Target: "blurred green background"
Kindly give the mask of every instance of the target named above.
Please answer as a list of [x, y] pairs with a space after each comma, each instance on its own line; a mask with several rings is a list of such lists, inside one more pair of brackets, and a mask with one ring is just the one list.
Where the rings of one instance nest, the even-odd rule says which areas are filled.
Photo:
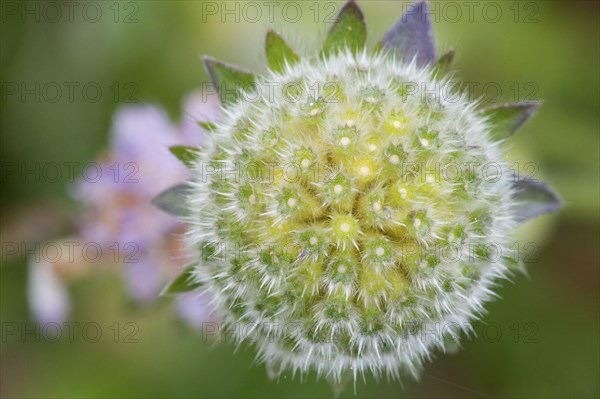
[[[539, 177], [552, 184], [564, 199], [565, 207], [558, 215], [546, 216], [524, 226], [518, 235], [541, 246], [538, 261], [528, 265], [528, 277], [520, 275], [498, 289], [501, 299], [491, 303], [475, 338], [465, 341], [461, 352], [439, 356], [427, 366], [420, 382], [405, 380], [402, 384], [368, 380], [357, 384], [357, 397], [481, 397], [574, 398], [599, 396], [599, 240], [599, 137], [599, 3], [595, 1], [506, 1], [490, 2], [430, 2], [440, 50], [457, 46], [457, 77], [466, 82], [482, 82], [475, 90], [492, 102], [543, 99], [541, 110], [511, 141], [511, 158], [520, 162], [533, 161], [539, 165]], [[244, 8], [246, 3], [186, 1], [78, 2], [70, 16], [65, 2], [51, 2], [61, 10], [60, 17], [43, 2], [2, 1], [0, 76], [2, 83], [1, 122], [1, 158], [3, 165], [19, 163], [75, 162], [82, 167], [107, 146], [112, 113], [127, 100], [162, 104], [174, 119], [181, 117], [181, 98], [208, 80], [199, 57], [205, 53], [257, 71], [265, 70], [262, 46], [267, 27], [274, 27], [306, 54], [317, 48], [327, 29], [326, 19], [341, 2], [291, 1], [301, 7], [301, 17], [297, 22], [284, 21], [285, 2], [275, 2], [272, 24], [266, 2], [256, 2], [263, 15], [256, 22], [254, 10]], [[96, 343], [63, 340], [55, 343], [3, 336], [0, 373], [1, 397], [121, 397], [332, 397], [330, 386], [310, 375], [303, 384], [290, 376], [270, 382], [263, 367], [252, 365], [254, 350], [244, 346], [235, 354], [233, 345], [204, 343], [196, 333], [176, 320], [166, 300], [151, 308], [129, 307], [118, 272], [106, 272], [76, 283], [70, 290], [74, 298], [73, 322], [98, 322], [105, 335]], [[21, 220], [44, 208], [68, 216], [67, 176], [56, 182], [21, 178], [3, 173], [0, 198], [3, 242], [15, 234]], [[6, 323], [32, 322], [25, 296], [27, 271], [24, 260], [3, 257], [1, 268], [1, 322]], [[63, 82], [93, 83], [104, 91], [97, 102], [87, 100], [79, 88], [70, 102], [66, 89], [59, 101], [10, 94], [15, 83], [31, 85]], [[403, 11], [407, 3], [396, 1], [361, 1], [371, 35], [369, 42], [372, 46]], [[60, 237], [70, 227], [51, 218], [38, 219], [26, 236], [30, 240]], [[138, 324], [137, 343], [114, 343], [108, 328], [116, 322]], [[217, 15], [208, 15], [207, 2], [219, 8]], [[295, 19], [294, 9], [287, 8], [287, 20]], [[222, 8], [240, 12], [221, 16]], [[353, 396], [351, 386], [343, 395]]]

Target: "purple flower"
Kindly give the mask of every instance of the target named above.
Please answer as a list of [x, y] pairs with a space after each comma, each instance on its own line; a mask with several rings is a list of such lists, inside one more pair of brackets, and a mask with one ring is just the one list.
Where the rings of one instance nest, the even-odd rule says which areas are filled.
[[121, 108], [114, 117], [110, 150], [102, 159], [88, 167], [86, 178], [79, 182], [75, 190], [75, 196], [85, 207], [81, 220], [81, 237], [83, 241], [97, 243], [103, 248], [110, 248], [113, 253], [118, 249], [131, 295], [137, 300], [150, 300], [156, 296], [168, 275], [168, 269], [173, 267], [169, 254], [169, 247], [165, 241], [168, 235], [176, 231], [181, 226], [177, 220], [154, 207], [150, 202], [151, 198], [172, 185], [187, 179], [187, 169], [169, 151], [168, 147], [185, 143], [176, 125], [172, 124], [165, 112], [158, 107], [147, 105], [138, 105]]
[[[195, 93], [186, 98], [181, 124], [174, 124], [162, 108], [151, 105], [138, 105], [121, 107], [115, 114], [111, 131], [110, 147], [99, 159], [88, 166], [84, 178], [73, 187], [73, 196], [84, 208], [78, 218], [79, 229], [78, 240], [82, 243], [96, 243], [102, 250], [106, 262], [119, 261], [123, 268], [123, 273], [130, 296], [138, 301], [148, 302], [156, 298], [164, 286], [178, 274], [188, 261], [179, 235], [184, 229], [183, 224], [175, 218], [152, 205], [151, 200], [160, 193], [174, 185], [189, 179], [189, 170], [170, 152], [169, 147], [177, 145], [201, 145], [204, 132], [197, 122], [216, 117], [218, 102], [200, 93]], [[65, 318], [69, 308], [68, 297], [54, 266], [32, 264], [29, 290], [32, 310], [38, 320], [57, 320]], [[181, 316], [192, 325], [197, 325], [205, 318], [210, 319], [206, 297], [195, 294], [177, 298], [176, 305]]]

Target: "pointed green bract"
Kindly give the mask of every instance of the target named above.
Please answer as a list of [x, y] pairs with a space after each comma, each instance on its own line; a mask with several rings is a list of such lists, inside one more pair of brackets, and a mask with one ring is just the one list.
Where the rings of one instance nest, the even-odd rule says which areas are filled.
[[337, 16], [336, 21], [330, 30], [323, 46], [323, 53], [327, 56], [334, 52], [347, 48], [354, 52], [361, 50], [365, 46], [366, 38], [366, 26], [363, 14], [359, 7], [353, 0], [349, 0], [340, 11]]
[[383, 48], [393, 49], [399, 57], [406, 61], [410, 61], [414, 58], [418, 65], [425, 65], [433, 63], [436, 57], [435, 43], [432, 26], [427, 9], [426, 1], [422, 0], [412, 4], [402, 17], [386, 33], [382, 40], [382, 44]]
[[152, 200], [152, 204], [166, 212], [176, 216], [182, 217], [188, 215], [188, 210], [186, 206], [186, 198], [189, 194], [190, 188], [189, 184], [183, 183], [172, 187], [164, 191]]
[[492, 107], [484, 110], [484, 115], [489, 118], [489, 120], [491, 127], [492, 138], [496, 140], [502, 140], [508, 138], [532, 116], [539, 106], [539, 103], [515, 103], [513, 104], [505, 104]]
[[300, 58], [287, 44], [282, 37], [273, 30], [268, 30], [266, 38], [266, 54], [269, 67], [276, 72], [283, 72], [286, 62], [291, 65], [292, 65], [298, 62]]
[[516, 191], [513, 198], [516, 200], [515, 213], [515, 220], [519, 222], [524, 222], [538, 216], [556, 211], [561, 207], [561, 201], [557, 194], [547, 184], [533, 180], [521, 180], [517, 176], [517, 181], [512, 184]]
[[434, 66], [435, 71], [438, 76], [442, 77], [447, 74], [450, 68], [455, 56], [455, 49], [451, 49], [439, 57]]
[[199, 125], [205, 130], [209, 132], [212, 132], [216, 130], [216, 124], [215, 124], [211, 122], [198, 122]]
[[198, 158], [200, 148], [195, 147], [183, 146], [174, 146], [169, 148], [172, 154], [176, 156], [186, 167], [192, 168]]
[[196, 282], [193, 275], [194, 265], [190, 265], [185, 267], [183, 272], [165, 287], [162, 291], [160, 295], [163, 296], [173, 294], [177, 294], [191, 291], [203, 285], [197, 282]]
[[375, 55], [381, 53], [382, 47], [382, 42], [380, 41], [378, 42], [377, 42], [374, 48], [373, 53]]
[[239, 69], [235, 67], [216, 60], [210, 57], [204, 57], [204, 61], [212, 82], [219, 95], [222, 105], [232, 105], [240, 100], [244, 92], [252, 92], [255, 87], [255, 76], [251, 73]]

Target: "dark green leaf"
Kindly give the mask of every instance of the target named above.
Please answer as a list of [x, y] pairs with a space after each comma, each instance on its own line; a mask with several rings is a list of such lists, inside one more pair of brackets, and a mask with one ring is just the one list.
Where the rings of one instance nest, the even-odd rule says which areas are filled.
[[561, 200], [552, 188], [541, 182], [533, 180], [522, 180], [518, 176], [512, 186], [517, 190], [514, 197], [517, 203], [515, 207], [515, 220], [519, 222], [524, 222], [538, 216], [558, 210], [561, 206]]
[[172, 187], [164, 191], [152, 200], [152, 203], [159, 208], [173, 215], [182, 217], [187, 215], [188, 211], [185, 205], [186, 203], [186, 198], [190, 191], [190, 185], [187, 183], [182, 183]]
[[232, 105], [240, 100], [243, 92], [252, 92], [255, 88], [255, 77], [252, 73], [241, 70], [235, 67], [216, 60], [210, 57], [204, 57], [205, 66], [210, 76], [212, 82], [219, 95], [222, 105]]
[[176, 156], [186, 167], [192, 168], [198, 158], [200, 148], [185, 146], [174, 146], [169, 148], [172, 154]]
[[297, 63], [300, 59], [300, 58], [287, 44], [282, 37], [273, 30], [268, 30], [266, 38], [266, 54], [269, 67], [276, 72], [283, 72], [286, 62], [290, 65]]
[[201, 286], [201, 284], [195, 281], [194, 274], [193, 276], [194, 265], [190, 265], [185, 267], [184, 271], [164, 288], [161, 293], [161, 296], [172, 294], [185, 293], [193, 290]]
[[382, 40], [382, 44], [383, 48], [393, 49], [403, 60], [411, 61], [414, 57], [419, 65], [424, 65], [433, 63], [436, 57], [435, 42], [431, 22], [427, 10], [427, 6], [426, 1], [422, 0], [411, 5], [404, 15], [388, 31], [384, 36]]
[[492, 107], [484, 110], [484, 115], [489, 118], [491, 124], [492, 134], [492, 138], [496, 140], [502, 140], [509, 137], [520, 127], [526, 122], [539, 107], [539, 103], [516, 103], [512, 104], [504, 104]]
[[351, 51], [356, 52], [364, 48], [366, 40], [366, 26], [363, 14], [361, 10], [354, 0], [349, 0], [340, 11], [334, 24], [329, 31], [323, 47], [323, 52], [326, 56], [341, 50], [348, 47]]

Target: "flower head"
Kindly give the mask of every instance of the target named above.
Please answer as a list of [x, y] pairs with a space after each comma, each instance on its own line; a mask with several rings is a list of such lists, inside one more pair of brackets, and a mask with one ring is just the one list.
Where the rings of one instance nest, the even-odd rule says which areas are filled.
[[[185, 219], [189, 223], [188, 244], [200, 254], [189, 270], [186, 279], [211, 295], [216, 309], [233, 328], [235, 339], [244, 341], [251, 330], [261, 357], [275, 375], [288, 370], [301, 373], [313, 369], [338, 382], [345, 373], [399, 376], [404, 370], [414, 375], [435, 348], [442, 348], [447, 334], [454, 336], [482, 311], [495, 280], [506, 275], [513, 254], [508, 245], [510, 235], [520, 217], [521, 193], [538, 190], [557, 200], [548, 189], [528, 184], [519, 188], [504, 159], [499, 132], [512, 131], [532, 112], [534, 105], [503, 106], [484, 112], [465, 96], [453, 92], [450, 79], [443, 77], [444, 56], [437, 63], [423, 1], [384, 36], [381, 50], [372, 55], [364, 48], [365, 26], [359, 7], [350, 0], [340, 13], [319, 55], [303, 60], [272, 31], [267, 36], [267, 55], [271, 71], [262, 78], [207, 58], [207, 68], [223, 102], [223, 116], [213, 128], [209, 140], [191, 163], [193, 179], [185, 191]], [[491, 257], [490, 250], [499, 248], [501, 256]]]

